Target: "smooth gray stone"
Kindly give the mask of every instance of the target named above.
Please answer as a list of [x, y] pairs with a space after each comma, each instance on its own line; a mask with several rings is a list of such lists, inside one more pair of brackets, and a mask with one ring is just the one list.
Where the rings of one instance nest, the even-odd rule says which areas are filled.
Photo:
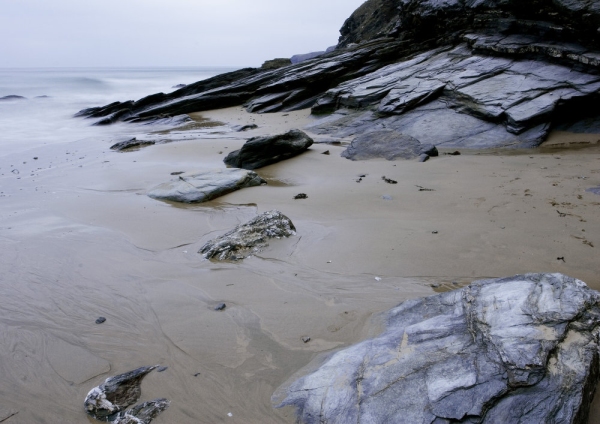
[[239, 225], [232, 230], [206, 243], [199, 251], [206, 259], [225, 260], [240, 260], [246, 257], [259, 252], [268, 246], [268, 240], [274, 238], [290, 237], [296, 234], [296, 230], [291, 220], [280, 212], [276, 210], [272, 210], [259, 215], [248, 222], [244, 224]]
[[[141, 382], [145, 376], [158, 366], [142, 367], [129, 372], [108, 378], [100, 385], [92, 389], [87, 395], [84, 402], [84, 406], [87, 413], [98, 420], [122, 424], [136, 423], [149, 424], [153, 418], [168, 407], [170, 403], [167, 399], [158, 399], [135, 407], [125, 411], [126, 408], [136, 402], [141, 394]], [[134, 418], [138, 418], [137, 422]]]
[[185, 203], [196, 203], [205, 202], [243, 188], [263, 185], [267, 183], [262, 178], [255, 173], [251, 171], [233, 168], [221, 169], [182, 174], [168, 182], [159, 185], [148, 191], [147, 195], [152, 198], [160, 200], [166, 200]]
[[286, 133], [270, 136], [263, 136], [250, 138], [241, 148], [228, 154], [224, 159], [224, 163], [230, 166], [251, 170], [263, 167], [299, 155], [307, 149], [313, 144], [313, 140], [306, 134], [299, 130], [291, 130]]
[[452, 423], [587, 423], [588, 411], [598, 379], [598, 332], [600, 328], [600, 293], [590, 289], [581, 281], [559, 274], [527, 274], [501, 279], [479, 280], [461, 289], [425, 298], [406, 301], [386, 314], [386, 328], [381, 335], [331, 354], [307, 375], [281, 387], [273, 396], [276, 406], [295, 406], [300, 423]]
[[412, 137], [393, 130], [381, 130], [365, 133], [355, 138], [348, 147], [341, 155], [347, 159], [356, 160], [364, 160], [376, 158], [384, 158], [388, 160], [405, 159], [414, 159], [425, 153], [434, 149], [431, 145], [422, 145], [419, 140]]

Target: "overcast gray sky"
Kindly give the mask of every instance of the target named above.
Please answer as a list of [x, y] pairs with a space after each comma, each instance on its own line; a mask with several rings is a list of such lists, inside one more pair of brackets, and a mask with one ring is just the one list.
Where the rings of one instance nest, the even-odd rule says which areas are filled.
[[365, 0], [0, 0], [0, 67], [185, 66], [256, 66], [268, 59], [324, 49], [336, 43], [342, 23]]

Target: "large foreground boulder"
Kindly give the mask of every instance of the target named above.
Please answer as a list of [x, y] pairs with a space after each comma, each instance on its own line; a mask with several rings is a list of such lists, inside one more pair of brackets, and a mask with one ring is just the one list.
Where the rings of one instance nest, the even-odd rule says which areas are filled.
[[353, 160], [363, 160], [377, 158], [384, 158], [388, 160], [405, 159], [414, 159], [424, 154], [430, 156], [437, 156], [438, 152], [434, 145], [428, 144], [423, 144], [418, 140], [410, 136], [399, 133], [393, 130], [382, 130], [365, 133], [355, 138], [348, 147], [341, 155], [346, 158]]
[[199, 251], [206, 259], [229, 260], [239, 260], [251, 255], [259, 252], [268, 246], [268, 240], [274, 238], [290, 237], [296, 234], [296, 230], [291, 220], [279, 211], [273, 210], [259, 215], [248, 222], [238, 226], [232, 230], [206, 243]]
[[196, 203], [205, 202], [243, 188], [262, 185], [267, 183], [262, 178], [252, 171], [237, 169], [222, 169], [183, 174], [170, 181], [159, 185], [148, 191], [147, 195], [152, 198], [160, 200], [166, 200], [185, 203]]
[[273, 398], [282, 406], [296, 406], [300, 422], [309, 423], [491, 423], [587, 423], [587, 414], [599, 376], [598, 335], [600, 328], [600, 293], [590, 289], [581, 281], [558, 274], [528, 274], [502, 279], [480, 280], [463, 289], [404, 302], [388, 313], [386, 330], [378, 337], [334, 353], [315, 371], [282, 389]]
[[102, 384], [92, 389], [85, 398], [84, 405], [86, 412], [91, 416], [101, 421], [110, 422], [114, 424], [149, 424], [156, 416], [169, 407], [170, 403], [167, 399], [157, 399], [143, 403], [127, 410], [125, 409], [137, 401], [141, 394], [141, 382], [146, 375], [156, 368], [156, 366], [143, 367], [115, 376], [107, 378]]
[[224, 160], [225, 164], [231, 166], [250, 170], [260, 168], [298, 155], [306, 150], [313, 144], [313, 140], [306, 133], [296, 129], [280, 135], [254, 137], [249, 139], [240, 150], [233, 151], [226, 156]]

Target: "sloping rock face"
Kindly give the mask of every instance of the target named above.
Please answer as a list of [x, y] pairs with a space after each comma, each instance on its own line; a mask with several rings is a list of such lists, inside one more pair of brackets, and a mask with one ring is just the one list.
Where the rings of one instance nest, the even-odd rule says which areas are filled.
[[307, 149], [313, 144], [313, 140], [306, 134], [299, 130], [291, 130], [284, 134], [269, 136], [255, 137], [251, 138], [243, 145], [241, 149], [231, 152], [224, 159], [224, 163], [230, 166], [251, 170], [259, 168], [299, 155]]
[[259, 215], [248, 222], [238, 226], [232, 230], [206, 243], [199, 251], [206, 259], [227, 260], [240, 260], [257, 253], [268, 246], [268, 240], [274, 238], [290, 237], [296, 234], [296, 229], [290, 219], [278, 211], [274, 210]]
[[160, 200], [166, 200], [185, 203], [199, 203], [208, 201], [240, 189], [248, 187], [259, 186], [267, 183], [263, 179], [254, 172], [250, 171], [232, 168], [198, 172], [180, 175], [175, 179], [159, 185], [148, 191], [147, 195], [152, 198]]
[[311, 107], [314, 114], [337, 113], [334, 119], [324, 120], [318, 130], [336, 136], [353, 136], [384, 127], [400, 131], [427, 144], [440, 133], [449, 147], [530, 147], [540, 144], [553, 126], [564, 125], [579, 131], [598, 130], [600, 111], [600, 2], [588, 0], [368, 0], [348, 19], [341, 30], [342, 36], [336, 50], [298, 64], [272, 70], [244, 69], [187, 86], [170, 94], [159, 93], [134, 102], [115, 103], [104, 107], [83, 110], [77, 115], [98, 118], [104, 123], [145, 120], [243, 104], [249, 112], [259, 113], [294, 110]]
[[352, 160], [362, 160], [376, 158], [384, 158], [391, 161], [399, 158], [406, 159], [414, 159], [424, 154], [428, 156], [437, 156], [438, 152], [434, 145], [427, 144], [423, 145], [415, 138], [397, 132], [392, 130], [383, 130], [381, 131], [372, 131], [357, 137], [353, 140], [346, 150], [342, 151], [342, 156]]
[[590, 290], [583, 282], [558, 274], [526, 274], [504, 279], [476, 281], [463, 289], [425, 298], [406, 301], [390, 312], [387, 319], [387, 328], [380, 336], [335, 353], [315, 371], [293, 383], [275, 396], [284, 398], [280, 406], [292, 405], [296, 407], [300, 421], [306, 423], [535, 423], [587, 423], [588, 410], [599, 375], [598, 338], [600, 327], [600, 293]]

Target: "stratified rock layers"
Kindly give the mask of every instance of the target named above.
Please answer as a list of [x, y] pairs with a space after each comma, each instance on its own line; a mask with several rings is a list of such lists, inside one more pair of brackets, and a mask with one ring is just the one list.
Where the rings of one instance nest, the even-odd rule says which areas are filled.
[[587, 423], [588, 410], [598, 378], [598, 333], [600, 329], [600, 294], [588, 288], [583, 282], [558, 274], [527, 274], [509, 278], [477, 281], [462, 289], [425, 298], [406, 301], [388, 313], [386, 330], [378, 337], [334, 353], [315, 371], [297, 380], [273, 397], [281, 406], [292, 405], [297, 408], [300, 421], [307, 423], [451, 423]]

